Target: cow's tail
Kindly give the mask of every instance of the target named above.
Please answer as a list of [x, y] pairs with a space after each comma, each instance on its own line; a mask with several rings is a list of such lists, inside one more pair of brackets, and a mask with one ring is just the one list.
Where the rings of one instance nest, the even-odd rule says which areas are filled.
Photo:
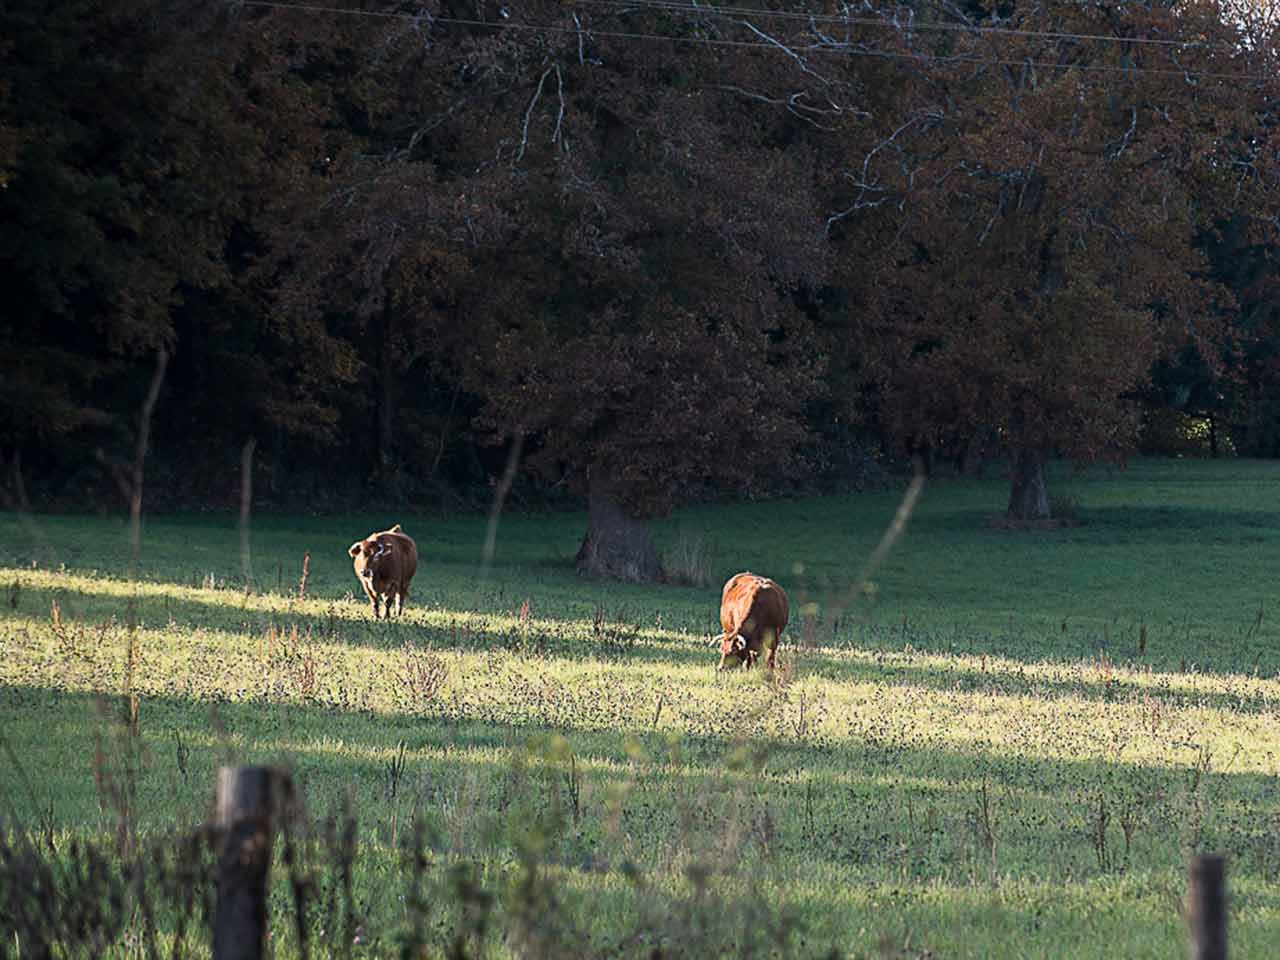
[[741, 632], [742, 626], [749, 615], [750, 611], [748, 607], [747, 613], [735, 622], [731, 622], [730, 629], [720, 635], [721, 639], [732, 637], [738, 642], [734, 645], [739, 649], [745, 648], [746, 641]]
[[709, 645], [714, 647], [720, 645], [727, 637], [735, 637], [741, 639], [741, 630], [742, 622], [732, 623], [729, 629], [718, 634], [711, 640]]

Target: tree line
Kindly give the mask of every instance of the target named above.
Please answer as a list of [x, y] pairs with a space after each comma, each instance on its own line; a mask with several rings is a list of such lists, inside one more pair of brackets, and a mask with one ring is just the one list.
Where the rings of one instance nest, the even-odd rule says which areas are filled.
[[657, 569], [642, 521], [694, 496], [791, 489], [867, 450], [892, 457], [1008, 459], [1011, 519], [1030, 524], [1050, 516], [1044, 464], [1052, 456], [1122, 459], [1138, 443], [1144, 412], [1176, 410], [1212, 425], [1212, 443], [1251, 455], [1280, 456], [1277, 242], [1280, 237], [1280, 23], [1274, 3], [1212, 0], [1080, 4], [933, 0], [899, 4], [565, 0], [349, 3], [10, 0], [0, 12], [0, 444], [10, 501], [100, 502], [106, 483], [140, 497], [146, 456], [150, 497], [215, 501], [233, 496], [242, 460], [265, 484], [263, 499], [314, 495], [333, 505], [424, 501], [495, 482], [506, 466], [590, 505], [580, 562], [600, 573]]

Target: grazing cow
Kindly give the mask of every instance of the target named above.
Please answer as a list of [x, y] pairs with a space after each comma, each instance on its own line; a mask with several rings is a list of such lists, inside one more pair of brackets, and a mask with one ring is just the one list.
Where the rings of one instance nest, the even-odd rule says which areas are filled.
[[379, 619], [379, 601], [382, 601], [385, 618], [390, 618], [393, 600], [396, 615], [400, 614], [417, 566], [417, 551], [415, 542], [403, 532], [399, 523], [388, 530], [371, 534], [364, 539], [352, 544], [348, 551], [353, 560], [354, 571], [371, 603], [375, 619]]
[[789, 601], [783, 588], [770, 579], [744, 571], [730, 578], [723, 588], [720, 615], [723, 632], [711, 642], [719, 645], [721, 656], [717, 670], [724, 670], [730, 657], [736, 657], [742, 667], [752, 666], [763, 650], [767, 667], [774, 668], [776, 649], [789, 618]]

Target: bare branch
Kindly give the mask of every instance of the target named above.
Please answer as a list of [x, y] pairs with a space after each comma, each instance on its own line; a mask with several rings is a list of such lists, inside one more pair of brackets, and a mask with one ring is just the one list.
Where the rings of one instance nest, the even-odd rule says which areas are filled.
[[809, 67], [807, 59], [802, 56], [790, 47], [756, 27], [748, 21], [744, 20], [738, 22], [754, 34], [785, 53], [795, 61], [802, 71], [815, 77], [824, 83], [829, 85], [831, 81]]
[[[860, 191], [854, 202], [844, 210], [830, 216], [826, 219], [825, 230], [829, 234], [832, 225], [859, 210], [876, 208], [892, 200], [897, 200], [900, 208], [905, 204], [906, 196], [889, 190], [881, 186], [878, 180], [871, 175], [871, 162], [878, 153], [896, 145], [897, 138], [914, 126], [927, 127], [944, 119], [944, 113], [939, 109], [935, 108], [917, 114], [906, 121], [870, 149], [864, 157], [860, 175], [844, 174]], [[915, 172], [904, 165], [908, 189], [914, 182]], [[880, 194], [874, 201], [867, 199], [868, 195]]]
[[852, 205], [844, 210], [829, 216], [825, 222], [825, 233], [829, 234], [833, 224], [842, 220], [860, 210], [876, 208], [893, 199], [893, 195], [887, 194], [874, 201], [858, 200]]
[[1131, 108], [1131, 121], [1129, 127], [1122, 136], [1118, 145], [1110, 154], [1110, 160], [1117, 160], [1127, 147], [1136, 131], [1137, 120], [1138, 114], [1136, 106]]
[[1002, 211], [1004, 207], [1004, 201], [1003, 194], [1001, 194], [990, 217], [978, 238], [977, 243], [980, 247], [984, 243], [993, 227], [995, 222]]
[[560, 142], [562, 146], [567, 151], [567, 146], [561, 139], [561, 133], [562, 123], [565, 112], [565, 105], [563, 75], [560, 67], [557, 63], [555, 67], [558, 85], [558, 99], [559, 103], [557, 116], [554, 130], [551, 139], [552, 143]]
[[532, 113], [541, 95], [545, 81], [554, 68], [549, 66], [542, 74], [537, 87], [526, 110], [523, 121], [521, 142], [515, 159], [516, 163], [522, 158], [527, 146], [529, 125]]
[[[751, 91], [736, 85], [716, 84], [713, 88], [735, 93], [747, 98], [776, 106], [783, 106], [793, 115], [819, 129], [829, 131], [836, 128], [820, 123], [808, 114], [814, 114], [820, 116], [839, 115], [846, 111], [832, 103], [831, 108], [815, 107], [803, 102], [808, 95], [807, 91], [798, 91], [785, 98], [772, 97], [762, 93]], [[861, 112], [862, 117], [871, 115]]]
[[862, 166], [862, 182], [867, 182], [870, 162], [876, 154], [896, 141], [897, 137], [917, 123], [920, 117], [911, 118], [894, 130], [892, 134], [874, 146], [865, 156]]
[[465, 100], [460, 98], [454, 101], [448, 109], [420, 127], [413, 133], [404, 149], [404, 154], [411, 154], [414, 149], [422, 138], [448, 120], [463, 104]]
[[[720, 36], [721, 34], [715, 18], [715, 12], [713, 8], [710, 15], [704, 14], [697, 23], [712, 36]], [[703, 6], [699, 4], [698, 0], [690, 0], [691, 7], [700, 12], [704, 10]]]
[[577, 29], [578, 49], [579, 65], [588, 65], [599, 66], [603, 65], [603, 61], [597, 57], [586, 56], [585, 51], [585, 37], [590, 35], [590, 31], [583, 28], [581, 22], [576, 11], [572, 16]]

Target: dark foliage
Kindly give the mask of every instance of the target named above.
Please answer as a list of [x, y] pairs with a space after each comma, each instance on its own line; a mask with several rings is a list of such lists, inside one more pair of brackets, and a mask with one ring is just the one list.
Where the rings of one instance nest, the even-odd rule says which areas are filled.
[[869, 455], [919, 455], [967, 469], [985, 454], [1121, 458], [1136, 443], [1139, 397], [1144, 395], [1223, 422], [1237, 451], [1274, 454], [1271, 401], [1277, 145], [1274, 19], [1223, 1], [1183, 5], [920, 5], [914, 16], [936, 29], [818, 4], [727, 15], [699, 5], [449, 4], [303, 14], [274, 6], [17, 0], [0, 11], [0, 451], [10, 503], [65, 507], [115, 507], [115, 466], [132, 458], [155, 355], [172, 355], [149, 433], [148, 506], [235, 504], [241, 451], [251, 449], [259, 507], [468, 509], [486, 500], [518, 436], [523, 457], [514, 503], [593, 495], [637, 522], [691, 498], [867, 483]]

